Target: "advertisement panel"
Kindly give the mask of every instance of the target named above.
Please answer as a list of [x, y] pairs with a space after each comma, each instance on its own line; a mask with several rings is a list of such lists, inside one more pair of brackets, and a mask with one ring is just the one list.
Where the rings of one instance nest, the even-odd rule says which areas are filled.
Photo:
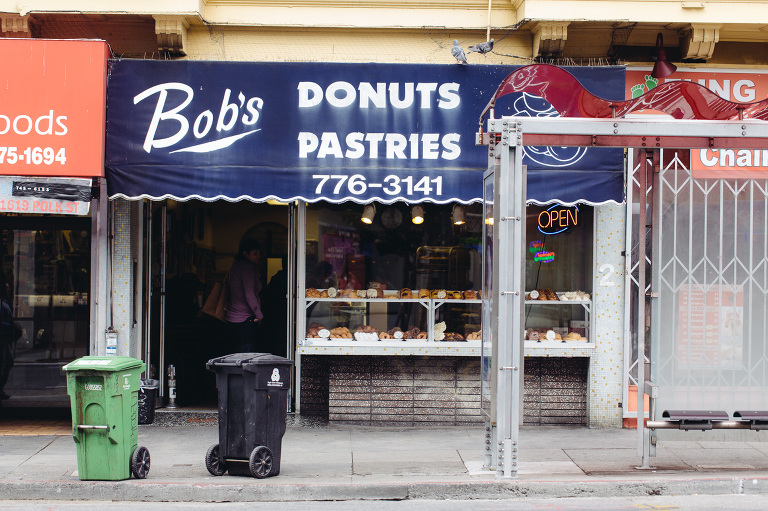
[[679, 318], [677, 328], [676, 360], [681, 369], [716, 367], [737, 369], [743, 365], [743, 340], [744, 294], [742, 289], [738, 288], [734, 291], [724, 291], [717, 289], [706, 290], [694, 285], [688, 285], [681, 288], [678, 297]]
[[94, 177], [103, 176], [107, 61], [110, 52], [105, 41], [24, 39], [0, 39], [0, 75], [3, 79], [0, 94], [0, 175]]
[[[685, 80], [697, 83], [711, 90], [724, 99], [735, 102], [750, 103], [768, 98], [768, 73], [757, 73], [747, 70], [688, 70], [680, 68], [667, 78], [657, 79], [652, 77], [649, 70], [641, 70], [627, 69], [625, 99], [637, 98], [662, 83], [673, 81]], [[701, 179], [713, 178], [718, 179], [768, 179], [768, 150], [726, 149], [697, 149], [691, 151], [690, 168], [694, 177]], [[652, 110], [644, 110], [643, 114], [666, 115]]]

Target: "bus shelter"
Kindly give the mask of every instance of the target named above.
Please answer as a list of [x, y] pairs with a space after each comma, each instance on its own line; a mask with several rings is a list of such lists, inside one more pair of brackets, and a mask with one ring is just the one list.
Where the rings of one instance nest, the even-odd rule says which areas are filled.
[[[637, 188], [639, 234], [635, 241], [638, 261], [626, 264], [635, 272], [634, 318], [640, 318], [632, 335], [637, 339], [637, 449], [646, 469], [653, 451], [652, 431], [644, 426], [646, 392], [665, 406], [702, 408], [707, 405], [730, 409], [765, 407], [764, 355], [766, 288], [768, 196], [762, 174], [681, 177], [686, 164], [676, 155], [681, 151], [732, 151], [743, 156], [760, 153], [768, 146], [768, 100], [745, 104], [726, 101], [702, 86], [688, 82], [669, 82], [632, 101], [608, 101], [590, 94], [567, 73], [553, 66], [537, 65], [520, 68], [505, 79], [481, 115], [477, 143], [488, 146], [488, 167], [484, 175], [482, 402], [487, 421], [486, 465], [502, 477], [516, 477], [519, 455], [519, 426], [522, 418], [523, 356], [526, 168], [521, 161], [525, 146], [608, 147], [635, 149], [638, 170], [627, 174], [628, 189]], [[708, 366], [695, 365], [690, 328], [700, 311], [685, 305], [693, 293], [710, 294], [717, 303], [704, 313], [721, 321], [727, 312], [739, 312], [743, 323], [740, 359], [724, 357], [726, 347], [733, 349], [733, 340], [720, 333], [711, 339], [716, 348]], [[495, 99], [514, 92], [525, 92], [543, 97], [563, 116], [546, 118], [494, 117]], [[667, 113], [669, 117], [633, 119], [627, 116], [645, 108]], [[722, 303], [737, 296], [741, 309]]]

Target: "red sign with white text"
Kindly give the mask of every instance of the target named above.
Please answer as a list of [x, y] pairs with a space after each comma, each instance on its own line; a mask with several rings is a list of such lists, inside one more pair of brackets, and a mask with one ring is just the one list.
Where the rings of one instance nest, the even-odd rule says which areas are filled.
[[100, 177], [104, 175], [105, 114], [108, 47], [104, 41], [21, 39], [0, 39], [0, 175], [39, 176]]
[[[768, 97], [768, 74], [764, 74], [749, 72], [697, 70], [678, 70], [667, 78], [657, 79], [650, 76], [651, 70], [627, 70], [625, 99], [630, 99], [640, 96], [662, 83], [672, 81], [687, 80], [703, 85], [725, 99], [737, 103], [749, 103], [762, 100]], [[691, 151], [690, 169], [694, 178], [705, 179], [709, 178], [720, 179], [768, 179], [768, 150], [701, 149]], [[645, 110], [639, 113], [665, 115], [652, 110]]]

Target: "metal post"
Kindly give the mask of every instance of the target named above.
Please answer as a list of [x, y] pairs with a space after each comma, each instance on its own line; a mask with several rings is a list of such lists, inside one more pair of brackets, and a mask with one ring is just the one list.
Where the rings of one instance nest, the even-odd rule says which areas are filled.
[[108, 305], [109, 299], [107, 287], [109, 247], [108, 232], [108, 199], [105, 179], [97, 177], [98, 197], [91, 201], [91, 266], [90, 309], [91, 325], [90, 334], [90, 355], [104, 355], [106, 351], [106, 340], [104, 336], [108, 325]]
[[301, 354], [299, 350], [300, 339], [305, 338], [307, 313], [306, 302], [303, 298], [299, 300], [304, 294], [306, 279], [306, 203], [300, 201], [297, 206], [296, 213], [296, 219], [298, 227], [296, 241], [297, 245], [296, 276], [294, 294], [296, 306], [295, 315], [296, 320], [295, 324], [297, 336], [295, 358], [295, 413], [300, 414], [301, 392]]
[[[166, 259], [167, 223], [167, 202], [160, 207], [161, 221], [160, 248], [159, 253], [159, 261], [160, 271], [159, 280], [160, 284], [159, 311], [159, 316], [158, 320], [159, 324], [158, 340], [159, 346], [159, 360], [158, 362], [161, 373], [166, 366], [165, 347], [165, 302], [166, 280]], [[164, 396], [165, 386], [165, 379], [160, 377], [160, 394]]]
[[502, 160], [494, 200], [498, 207], [494, 209], [494, 222], [498, 227], [498, 247], [493, 258], [498, 261], [498, 274], [494, 276], [494, 298], [498, 306], [498, 333], [496, 338], [498, 345], [496, 370], [498, 375], [497, 408], [497, 475], [504, 477], [516, 477], [518, 468], [518, 448], [523, 374], [522, 359], [522, 350], [524, 278], [525, 214], [526, 186], [526, 170], [522, 163], [522, 126], [520, 122], [505, 119], [502, 124]]
[[[288, 251], [287, 268], [284, 269], [288, 272], [287, 287], [287, 302], [288, 308], [286, 318], [286, 330], [287, 334], [286, 345], [286, 357], [292, 360], [296, 360], [297, 344], [297, 333], [295, 329], [297, 309], [296, 294], [297, 242], [299, 230], [297, 219], [297, 205], [296, 202], [289, 204], [288, 213], [288, 223], [289, 227], [288, 240]], [[294, 385], [289, 389], [288, 404], [288, 410], [296, 412], [295, 408], [291, 409], [291, 405], [294, 401], [298, 387], [297, 376], [299, 373], [294, 363], [292, 380]]]
[[167, 409], [177, 409], [176, 398], [176, 370], [174, 365], [169, 365], [167, 369], [168, 385], [168, 396]]
[[[652, 174], [648, 167], [658, 161], [659, 155], [659, 148], [646, 151], [643, 155], [643, 160], [639, 170], [640, 191], [639, 206], [639, 258], [640, 262], [638, 276], [638, 341], [637, 416], [638, 446], [642, 459], [641, 469], [650, 469], [650, 431], [645, 426], [645, 357], [646, 335], [646, 257], [647, 203], [648, 179]], [[649, 158], [653, 161], [649, 164]]]

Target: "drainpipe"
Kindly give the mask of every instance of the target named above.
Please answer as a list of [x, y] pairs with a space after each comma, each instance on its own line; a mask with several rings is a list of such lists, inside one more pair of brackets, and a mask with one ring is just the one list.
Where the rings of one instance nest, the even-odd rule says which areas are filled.
[[486, 41], [490, 41], [490, 36], [491, 16], [492, 0], [489, 0], [488, 10], [488, 14], [487, 29]]

